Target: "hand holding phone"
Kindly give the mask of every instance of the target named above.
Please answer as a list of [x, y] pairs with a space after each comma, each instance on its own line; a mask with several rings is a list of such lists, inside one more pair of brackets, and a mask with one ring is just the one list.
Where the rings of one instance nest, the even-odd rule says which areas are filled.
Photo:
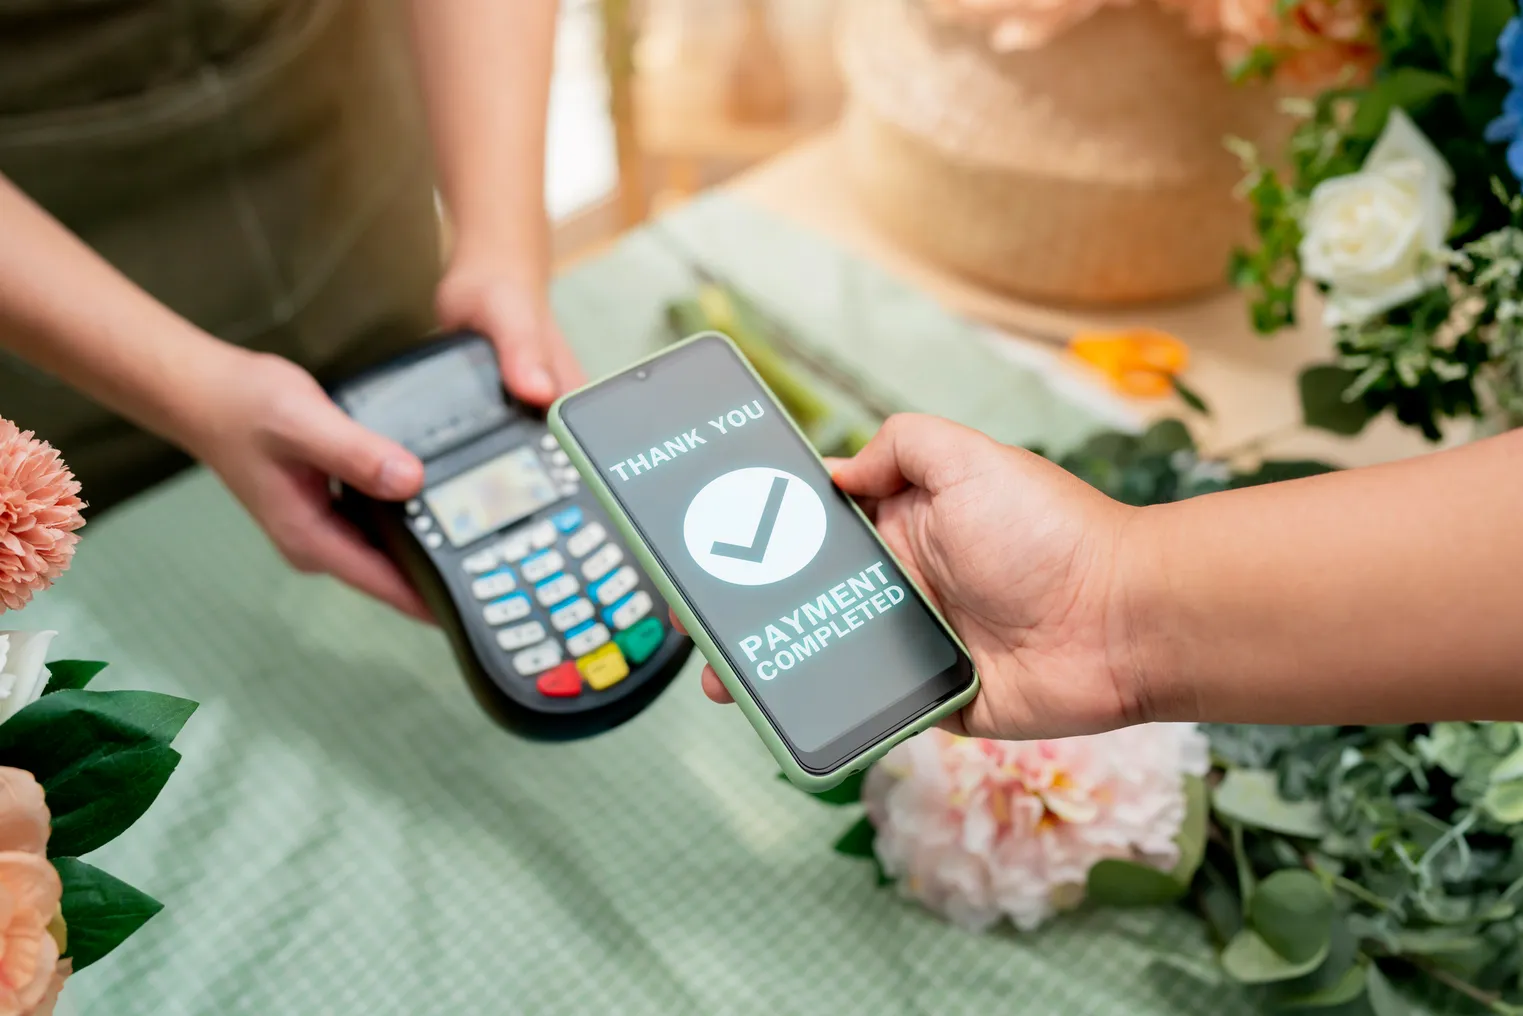
[[[1051, 462], [1021, 449], [1002, 445], [982, 433], [941, 418], [910, 414], [891, 417], [856, 458], [826, 462], [838, 487], [859, 501], [911, 578], [931, 598], [968, 647], [980, 676], [979, 696], [940, 725], [956, 733], [995, 739], [1052, 738], [1099, 732], [1145, 719], [1144, 692], [1139, 688], [1126, 639], [1125, 598], [1117, 580], [1122, 534], [1131, 512]], [[717, 675], [705, 671], [704, 691], [717, 702], [731, 701]]]
[[731, 343], [713, 334], [694, 337], [626, 371], [563, 398], [551, 409], [552, 428], [699, 646], [791, 780], [809, 789], [824, 789], [865, 766], [897, 742], [955, 713], [978, 693], [978, 678], [967, 652], [921, 594], [853, 502], [833, 485], [820, 459]]

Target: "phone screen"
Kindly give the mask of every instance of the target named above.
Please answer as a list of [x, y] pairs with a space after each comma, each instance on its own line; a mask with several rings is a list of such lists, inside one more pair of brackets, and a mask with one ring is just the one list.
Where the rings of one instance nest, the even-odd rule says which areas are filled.
[[560, 408], [562, 421], [607, 482], [616, 499], [805, 770], [824, 773], [969, 687], [972, 664], [933, 615], [776, 404], [725, 340], [705, 337], [571, 398]]

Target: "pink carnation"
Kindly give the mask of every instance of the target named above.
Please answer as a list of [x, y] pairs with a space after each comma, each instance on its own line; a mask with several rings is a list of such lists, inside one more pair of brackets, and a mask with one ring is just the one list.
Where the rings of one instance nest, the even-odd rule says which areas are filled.
[[1, 609], [21, 609], [36, 593], [48, 587], [69, 565], [78, 537], [75, 531], [82, 526], [80, 487], [56, 451], [29, 431], [22, 432], [11, 422], [0, 418], [0, 599]]
[[898, 880], [900, 891], [965, 927], [982, 931], [1007, 916], [1021, 930], [1032, 930], [1057, 911], [1080, 903], [1089, 869], [1103, 858], [1124, 858], [1166, 869], [1178, 861], [1176, 838], [1186, 812], [1183, 776], [1205, 774], [1209, 767], [1207, 739], [1191, 724], [1149, 724], [1096, 735], [1044, 741], [1010, 742], [962, 738], [935, 729], [898, 746], [870, 771], [863, 790], [869, 816], [877, 830], [876, 852], [887, 873]]

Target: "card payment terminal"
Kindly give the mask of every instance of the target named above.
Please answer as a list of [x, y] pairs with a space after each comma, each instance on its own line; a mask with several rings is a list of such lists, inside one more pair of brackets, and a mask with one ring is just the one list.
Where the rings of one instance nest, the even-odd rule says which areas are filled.
[[353, 419], [409, 448], [425, 463], [425, 485], [418, 497], [402, 504], [377, 501], [345, 487], [338, 498], [343, 512], [402, 566], [450, 637], [456, 657], [480, 704], [503, 726], [529, 739], [562, 740], [594, 735], [631, 718], [660, 694], [691, 652], [691, 642], [670, 626], [664, 604], [538, 414], [514, 402], [504, 391], [494, 349], [484, 337], [460, 332], [330, 388], [330, 395]]

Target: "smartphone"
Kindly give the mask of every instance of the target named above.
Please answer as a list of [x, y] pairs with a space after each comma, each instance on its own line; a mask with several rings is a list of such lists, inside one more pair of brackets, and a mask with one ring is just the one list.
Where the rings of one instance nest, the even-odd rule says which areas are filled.
[[[550, 410], [549, 427], [792, 783], [817, 793], [864, 768], [897, 743], [957, 711], [978, 693], [978, 677], [966, 649], [909, 578], [854, 501], [834, 486], [822, 461], [730, 339], [704, 332], [558, 400]], [[620, 605], [595, 586], [589, 589], [611, 628], [618, 629]]]

